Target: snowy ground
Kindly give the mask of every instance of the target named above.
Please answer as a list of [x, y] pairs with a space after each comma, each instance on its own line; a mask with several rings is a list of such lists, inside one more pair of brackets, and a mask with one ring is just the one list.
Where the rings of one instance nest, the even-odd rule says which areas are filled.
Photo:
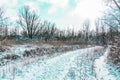
[[[101, 51], [96, 52], [96, 50], [102, 50], [103, 47], [97, 46], [95, 47], [89, 48], [66, 52], [66, 53], [55, 57], [43, 60], [41, 60], [35, 63], [32, 63], [28, 65], [23, 67], [15, 64], [16, 67], [11, 70], [5, 70], [4, 69], [3, 74], [0, 75], [0, 80], [116, 80], [115, 77], [110, 74], [105, 66], [105, 61], [104, 61], [106, 57], [105, 56], [107, 52], [107, 49], [105, 54], [99, 58], [97, 57], [100, 55], [101, 55], [100, 53], [102, 53]], [[99, 54], [98, 56], [98, 52]], [[5, 66], [7, 67], [9, 66]], [[5, 68], [7, 69], [9, 68]], [[97, 56], [94, 56], [95, 55]], [[97, 58], [99, 59], [96, 59]], [[10, 72], [12, 73], [9, 73]]]
[[117, 80], [114, 75], [111, 74], [108, 69], [106, 63], [107, 59], [107, 55], [109, 51], [109, 48], [107, 48], [107, 49], [103, 56], [96, 60], [95, 63], [95, 68], [96, 66], [95, 70], [97, 74], [97, 79], [100, 80]]

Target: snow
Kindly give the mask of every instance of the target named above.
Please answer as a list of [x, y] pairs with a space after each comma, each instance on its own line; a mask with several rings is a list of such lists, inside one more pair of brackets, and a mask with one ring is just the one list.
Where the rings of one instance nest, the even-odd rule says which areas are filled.
[[107, 57], [108, 52], [109, 53], [109, 46], [103, 56], [96, 60], [95, 63], [95, 68], [96, 66], [95, 71], [96, 71], [98, 80], [116, 80], [114, 75], [111, 74], [108, 69], [106, 63], [107, 59], [106, 61]]
[[[24, 70], [23, 68], [21, 75], [17, 77], [16, 76], [15, 80], [24, 80], [22, 79], [26, 80], [28, 79], [31, 80], [61, 80], [59, 79], [63, 80], [61, 78], [66, 72], [68, 68], [69, 70], [69, 68], [72, 64], [72, 62], [75, 56], [72, 55], [76, 53], [76, 51], [74, 52], [70, 52], [66, 54], [62, 55], [61, 55], [58, 57], [53, 58], [48, 60], [41, 61], [37, 63], [34, 63], [31, 65], [24, 67]], [[25, 76], [20, 76], [22, 75], [23, 75]], [[39, 74], [36, 74], [37, 73]]]
[[[116, 80], [114, 75], [110, 74], [107, 68], [106, 67], [106, 62], [105, 64], [107, 54], [109, 50], [109, 47], [106, 51], [104, 55], [94, 61], [96, 62], [94, 64], [90, 57], [85, 57], [89, 55], [88, 54], [92, 56], [94, 55], [94, 51], [98, 49], [98, 50], [104, 47], [99, 46], [96, 46], [94, 47], [83, 49], [76, 50], [74, 51], [70, 51], [58, 56], [49, 58], [49, 59], [40, 60], [37, 62], [35, 62], [25, 66], [21, 66], [21, 64], [16, 64], [12, 65], [9, 67], [13, 69], [9, 71], [10, 72], [12, 73], [8, 73], [8, 72], [7, 68], [0, 76], [0, 80], [33, 80]], [[95, 65], [95, 67], [96, 68], [92, 69], [94, 66], [92, 65]], [[8, 67], [7, 65], [6, 67]]]
[[[95, 48], [91, 48], [89, 49], [85, 49], [79, 50], [68, 52], [65, 54], [49, 59], [43, 60], [44, 61], [40, 61], [36, 63], [34, 63], [30, 65], [26, 66], [21, 69], [16, 69], [15, 74], [16, 75], [14, 80], [28, 80], [26, 79], [33, 80], [63, 80], [64, 76], [65, 77], [64, 75], [68, 73], [68, 71], [72, 66], [73, 64], [74, 66], [74, 61], [76, 57], [80, 54], [85, 53], [89, 50], [91, 49], [91, 51]], [[10, 78], [8, 77], [10, 76], [6, 76], [6, 79]]]
[[14, 45], [9, 47], [12, 52], [13, 53], [18, 54], [16, 55], [22, 56], [24, 51], [27, 50], [29, 50], [37, 48], [37, 46], [33, 45], [35, 46], [31, 45]]

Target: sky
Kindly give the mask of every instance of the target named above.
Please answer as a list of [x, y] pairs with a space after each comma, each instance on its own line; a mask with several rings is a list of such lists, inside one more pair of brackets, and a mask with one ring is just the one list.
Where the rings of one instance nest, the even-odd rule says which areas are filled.
[[5, 8], [6, 12], [6, 16], [10, 17], [11, 21], [14, 22], [15, 22], [16, 19], [17, 21], [18, 12], [21, 7], [25, 6], [29, 6], [31, 9], [32, 10], [37, 11], [35, 12], [39, 14], [41, 19], [51, 21], [49, 22], [55, 23], [57, 27], [61, 29], [74, 28], [76, 30], [80, 29], [82, 24], [85, 21], [83, 20], [89, 19], [91, 23], [91, 27], [95, 26], [94, 25], [94, 22], [97, 17], [101, 17], [102, 15], [102, 13], [106, 8], [103, 3], [102, 0], [0, 0], [0, 8], [1, 6]]

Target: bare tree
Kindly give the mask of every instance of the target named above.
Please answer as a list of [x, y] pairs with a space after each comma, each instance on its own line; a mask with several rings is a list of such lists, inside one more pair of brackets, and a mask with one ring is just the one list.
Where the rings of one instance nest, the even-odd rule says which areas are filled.
[[99, 44], [99, 33], [100, 21], [99, 19], [96, 19], [95, 23], [96, 31], [96, 44]]
[[119, 6], [120, 2], [119, 0], [112, 0], [118, 9], [120, 10], [120, 4]]
[[0, 10], [0, 32], [1, 36], [6, 37], [8, 34], [8, 30], [7, 25], [8, 27], [8, 23], [7, 19], [8, 21], [8, 17], [6, 17], [4, 8], [1, 7]]
[[88, 33], [89, 35], [89, 31], [90, 21], [89, 20], [85, 20], [83, 24], [83, 26], [85, 30], [85, 40], [88, 41], [89, 40], [89, 36]]
[[112, 28], [112, 29], [118, 33], [120, 28], [120, 1], [118, 0], [107, 0], [107, 2], [106, 2], [110, 8], [110, 10], [106, 13], [105, 14], [104, 19], [103, 19], [105, 24]]
[[39, 17], [34, 11], [30, 11], [30, 8], [27, 6], [23, 7], [19, 12], [19, 20], [17, 22], [22, 28], [25, 32], [27, 36], [28, 37], [32, 39], [35, 35], [36, 36], [39, 31], [40, 25], [40, 21]]

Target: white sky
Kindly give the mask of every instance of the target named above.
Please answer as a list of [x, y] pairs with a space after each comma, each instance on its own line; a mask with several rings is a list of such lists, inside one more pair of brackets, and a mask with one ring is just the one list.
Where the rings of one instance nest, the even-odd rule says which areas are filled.
[[[49, 21], [54, 22], [55, 22], [58, 27], [59, 25], [59, 28], [63, 29], [64, 27], [64, 29], [68, 27], [72, 28], [73, 25], [75, 29], [78, 30], [84, 21], [84, 20], [89, 19], [91, 22], [91, 30], [93, 26], [94, 29], [94, 23], [93, 23], [96, 18], [102, 16], [102, 13], [106, 8], [103, 3], [102, 0], [0, 0], [0, 6], [4, 6], [7, 10], [6, 15], [10, 17], [12, 21], [15, 21], [17, 18], [17, 11], [20, 7], [24, 5], [28, 5], [30, 6], [32, 10], [36, 10], [38, 13], [42, 13], [42, 14], [41, 18], [42, 17], [49, 20]], [[70, 5], [70, 1], [72, 4], [74, 1], [74, 7], [71, 3]], [[46, 10], [46, 13], [44, 14], [43, 10]], [[47, 5], [48, 4], [51, 6], [47, 7]], [[44, 6], [40, 7], [42, 6], [40, 5], [46, 5]]]

